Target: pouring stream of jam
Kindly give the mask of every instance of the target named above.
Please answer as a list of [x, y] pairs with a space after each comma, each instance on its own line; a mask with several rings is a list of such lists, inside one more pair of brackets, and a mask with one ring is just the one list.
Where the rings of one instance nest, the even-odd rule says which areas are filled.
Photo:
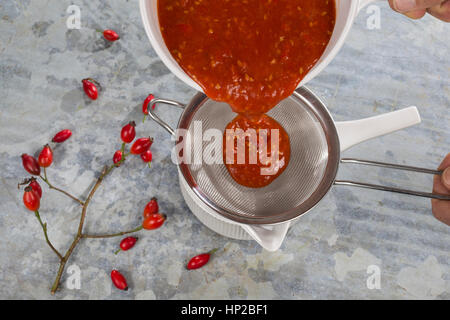
[[[264, 114], [284, 99], [291, 95], [301, 81], [321, 57], [331, 37], [335, 22], [336, 13], [335, 0], [158, 0], [158, 12], [161, 32], [167, 47], [174, 58], [185, 72], [200, 85], [207, 96], [214, 100], [228, 103], [234, 112], [239, 114], [226, 128], [230, 129], [238, 127], [244, 129], [279, 129], [279, 160], [276, 174], [266, 175], [256, 174], [257, 169], [267, 167], [268, 163], [246, 164], [226, 164], [228, 170], [235, 181], [242, 185], [250, 187], [262, 187], [269, 184], [284, 171], [288, 164], [290, 151], [289, 138], [285, 130], [273, 119]], [[224, 142], [224, 160], [226, 146]]]

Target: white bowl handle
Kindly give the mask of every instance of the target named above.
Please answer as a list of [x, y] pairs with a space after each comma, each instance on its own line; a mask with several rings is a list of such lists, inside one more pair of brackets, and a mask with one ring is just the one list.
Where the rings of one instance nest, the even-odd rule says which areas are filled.
[[369, 4], [373, 2], [380, 1], [378, 0], [360, 0], [358, 8], [358, 12], [360, 11]]
[[352, 121], [337, 122], [336, 125], [340, 141], [341, 152], [361, 142], [412, 126], [420, 123], [421, 119], [417, 108], [413, 106], [408, 108], [360, 120]]
[[290, 225], [290, 222], [287, 222], [274, 225], [241, 225], [242, 228], [256, 241], [265, 249], [272, 252], [278, 250], [283, 242]]

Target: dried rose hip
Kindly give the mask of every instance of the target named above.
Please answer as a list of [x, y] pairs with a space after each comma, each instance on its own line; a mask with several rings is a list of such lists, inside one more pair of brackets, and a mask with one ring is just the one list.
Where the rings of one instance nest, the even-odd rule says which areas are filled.
[[144, 218], [148, 218], [150, 215], [155, 214], [159, 212], [159, 207], [156, 196], [155, 198], [154, 196], [147, 204], [145, 208], [144, 207], [143, 216]]
[[33, 190], [31, 186], [27, 186], [24, 193], [23, 198], [23, 202], [27, 209], [31, 211], [36, 211], [39, 209], [40, 205], [40, 198], [38, 194], [34, 191]]
[[41, 171], [40, 168], [38, 161], [33, 157], [27, 154], [22, 154], [22, 162], [23, 166], [27, 172], [31, 173], [30, 174], [39, 176]]
[[120, 272], [116, 270], [112, 270], [111, 273], [111, 278], [114, 285], [120, 290], [128, 291], [128, 287], [127, 282], [125, 278]]
[[120, 243], [120, 249], [119, 249], [114, 253], [116, 254], [122, 250], [122, 251], [126, 251], [130, 249], [134, 246], [138, 239], [139, 238], [133, 237], [125, 237]]
[[86, 94], [90, 99], [95, 100], [98, 98], [98, 88], [96, 87], [100, 87], [99, 83], [93, 79], [91, 78], [82, 79], [83, 89]]
[[191, 258], [186, 267], [189, 270], [197, 269], [202, 267], [207, 264], [210, 259], [211, 255], [215, 253], [218, 249], [217, 248], [205, 253], [201, 254]]
[[108, 29], [103, 31], [103, 35], [106, 40], [113, 42], [120, 39], [120, 36], [113, 30]]
[[153, 139], [151, 138], [138, 138], [133, 144], [130, 150], [131, 153], [134, 154], [140, 154], [149, 149], [151, 146], [153, 142]]
[[121, 138], [124, 143], [131, 143], [134, 139], [136, 135], [135, 126], [136, 128], [136, 123], [133, 121], [130, 122], [122, 128], [121, 133]]
[[38, 157], [38, 162], [41, 167], [48, 167], [52, 164], [53, 160], [53, 152], [49, 145], [45, 145]]
[[53, 137], [52, 142], [59, 143], [61, 143], [67, 140], [72, 134], [71, 130], [67, 129], [66, 129], [59, 132]]
[[162, 226], [167, 217], [166, 216], [165, 214], [155, 213], [154, 214], [150, 214], [147, 218], [145, 218], [142, 225], [144, 229], [149, 230], [153, 230], [158, 228]]

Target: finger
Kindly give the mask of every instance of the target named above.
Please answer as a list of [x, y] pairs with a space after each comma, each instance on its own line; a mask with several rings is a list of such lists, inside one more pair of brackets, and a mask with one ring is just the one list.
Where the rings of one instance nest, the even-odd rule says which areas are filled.
[[419, 9], [421, 10], [416, 10], [404, 13], [404, 15], [412, 19], [420, 19], [425, 15], [427, 11], [424, 9]]
[[425, 9], [439, 5], [445, 2], [445, 0], [389, 0], [389, 2], [392, 8], [397, 11], [401, 13], [404, 13], [418, 10], [423, 9]]
[[[448, 174], [449, 174], [450, 170], [448, 170], [450, 167], [450, 152], [444, 159], [438, 169], [438, 170], [442, 170], [447, 169], [445, 172], [445, 178], [444, 178], [444, 174], [441, 176], [436, 175], [434, 176], [433, 185], [433, 191], [434, 193], [443, 194], [450, 194], [450, 188], [448, 188]], [[447, 182], [444, 183], [444, 179], [447, 181]]]
[[432, 199], [432, 212], [435, 218], [444, 223], [450, 226], [450, 201], [448, 201]]
[[432, 7], [427, 10], [430, 14], [439, 19], [446, 22], [450, 22], [450, 1], [445, 1], [444, 3]]
[[[413, 10], [406, 12], [402, 12], [403, 14], [412, 19], [419, 19], [423, 17], [426, 13], [427, 12], [426, 9], [420, 9], [418, 10]], [[395, 4], [395, 0], [389, 0], [389, 5], [390, 3], [391, 8], [398, 12], [401, 12], [396, 8]]]
[[448, 169], [445, 169], [443, 174], [441, 178], [442, 183], [450, 192], [450, 168], [446, 168]]
[[[444, 159], [438, 169], [439, 170], [444, 170], [444, 174], [442, 176], [434, 175], [433, 191], [434, 193], [443, 194], [450, 194], [450, 189], [448, 185], [448, 176], [450, 172], [450, 152]], [[450, 226], [450, 201], [432, 199], [432, 212], [435, 218], [444, 223]]]
[[435, 175], [433, 181], [433, 193], [440, 194], [444, 195], [449, 193], [449, 189], [444, 185], [442, 180], [442, 176]]
[[450, 167], [450, 153], [448, 153], [438, 168], [438, 170], [444, 170]]

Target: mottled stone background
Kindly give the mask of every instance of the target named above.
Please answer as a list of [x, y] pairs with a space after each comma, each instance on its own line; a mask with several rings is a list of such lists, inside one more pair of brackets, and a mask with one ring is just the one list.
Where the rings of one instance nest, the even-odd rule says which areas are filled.
[[[160, 128], [150, 121], [138, 127], [138, 134], [155, 136], [153, 167], [148, 170], [139, 159], [133, 159], [104, 182], [90, 208], [85, 228], [91, 232], [109, 232], [131, 228], [139, 224], [143, 207], [151, 196], [158, 196], [161, 208], [169, 215], [168, 223], [158, 231], [141, 233], [137, 247], [116, 257], [113, 253], [120, 239], [82, 241], [68, 264], [76, 264], [81, 269], [81, 290], [69, 290], [64, 282], [55, 299], [171, 299], [190, 298], [247, 299], [258, 298], [275, 299], [356, 298], [361, 299], [450, 298], [450, 228], [432, 218], [429, 200], [374, 191], [336, 187], [315, 210], [290, 230], [281, 249], [275, 253], [266, 252], [253, 242], [227, 239], [208, 230], [190, 213], [181, 196], [175, 167], [170, 160], [170, 137]], [[119, 132], [122, 125], [131, 119], [141, 120], [141, 103], [149, 92], [187, 102], [195, 92], [170, 73], [155, 54], [144, 32], [136, 1], [76, 0], [2, 0], [0, 4], [0, 148], [1, 173], [0, 204], [0, 299], [50, 299], [49, 288], [57, 269], [57, 259], [45, 244], [42, 232], [33, 214], [24, 209], [16, 183], [27, 175], [21, 166], [20, 154], [24, 152], [35, 154], [60, 128], [71, 128], [75, 134], [68, 142], [55, 148], [55, 163], [48, 171], [53, 183], [84, 197], [103, 164], [111, 160], [113, 152], [119, 145]], [[450, 26], [428, 17], [420, 21], [412, 21], [392, 12], [384, 2], [381, 6], [381, 30], [367, 30], [366, 23], [368, 14], [364, 11], [360, 14], [342, 50], [330, 66], [308, 85], [324, 100], [337, 120], [354, 119], [417, 105], [423, 118], [422, 124], [354, 147], [344, 155], [435, 168], [450, 150], [450, 65], [449, 60]], [[48, 222], [50, 238], [64, 252], [72, 239], [78, 223], [80, 208], [75, 202], [45, 188], [40, 215]], [[338, 176], [375, 183], [406, 186], [419, 190], [431, 190], [432, 176], [344, 165]], [[188, 257], [214, 247], [222, 249], [205, 268], [189, 273], [182, 267]], [[94, 103], [84, 97], [79, 80], [88, 76], [98, 79], [105, 89]], [[124, 293], [112, 287], [108, 274], [113, 267], [122, 270], [129, 280], [131, 289]], [[71, 3], [81, 7], [82, 30], [66, 29], [67, 8]], [[381, 267], [381, 290], [368, 290], [366, 269], [371, 263]], [[116, 43], [107, 43], [95, 29], [115, 28], [123, 37]], [[163, 109], [164, 116], [175, 123], [178, 111]]]

